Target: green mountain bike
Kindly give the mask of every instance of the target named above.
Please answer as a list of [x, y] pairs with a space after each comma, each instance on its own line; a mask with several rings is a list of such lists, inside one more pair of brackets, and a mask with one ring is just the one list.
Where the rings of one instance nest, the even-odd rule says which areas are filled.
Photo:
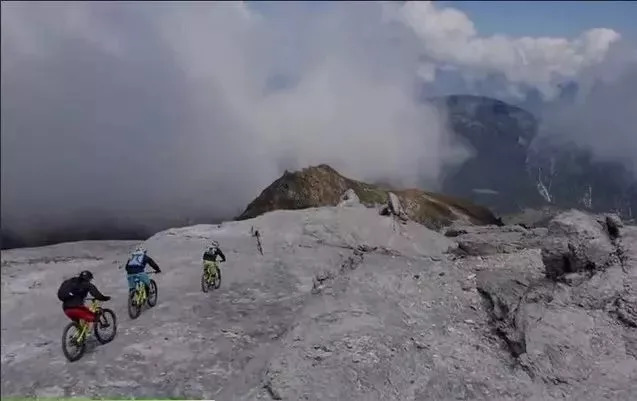
[[[150, 284], [148, 290], [142, 281], [137, 277], [135, 277], [135, 287], [129, 291], [128, 304], [128, 312], [131, 319], [136, 319], [141, 313], [143, 306], [147, 303], [149, 307], [153, 307], [156, 305], [158, 296], [158, 290], [156, 282], [152, 279], [150, 279]], [[148, 274], [152, 274], [155, 272], [145, 272]]]
[[201, 287], [203, 292], [206, 293], [212, 288], [217, 290], [220, 286], [221, 282], [221, 271], [219, 267], [219, 261], [212, 262], [206, 261], [204, 263], [203, 270], [201, 278]]
[[[86, 350], [86, 341], [90, 334], [91, 325], [93, 326], [95, 337], [102, 345], [112, 341], [115, 337], [117, 332], [117, 323], [115, 313], [111, 310], [106, 308], [102, 308], [99, 301], [93, 298], [87, 298], [90, 301], [89, 308], [96, 316], [93, 323], [82, 320], [70, 322], [63, 331], [62, 344], [62, 349], [65, 356], [70, 362], [78, 361], [84, 354]], [[110, 334], [107, 329], [111, 329]]]

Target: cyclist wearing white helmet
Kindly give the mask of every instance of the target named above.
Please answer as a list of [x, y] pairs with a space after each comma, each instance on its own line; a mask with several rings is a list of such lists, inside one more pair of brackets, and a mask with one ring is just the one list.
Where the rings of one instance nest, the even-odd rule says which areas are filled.
[[213, 240], [202, 256], [203, 262], [203, 266], [204, 270], [208, 270], [214, 273], [212, 274], [216, 276], [217, 262], [217, 257], [221, 257], [221, 262], [225, 262], [226, 258], [225, 256], [219, 247], [218, 241]]
[[226, 258], [225, 256], [219, 247], [218, 241], [213, 240], [203, 255], [203, 261], [216, 262], [218, 256], [221, 258], [221, 262], [225, 262]]
[[149, 288], [150, 284], [150, 279], [145, 271], [146, 265], [150, 265], [155, 271], [157, 273], [162, 273], [156, 262], [147, 254], [147, 250], [140, 245], [135, 250], [131, 255], [126, 264], [127, 279], [129, 286], [129, 291], [135, 289], [135, 279], [138, 278]]

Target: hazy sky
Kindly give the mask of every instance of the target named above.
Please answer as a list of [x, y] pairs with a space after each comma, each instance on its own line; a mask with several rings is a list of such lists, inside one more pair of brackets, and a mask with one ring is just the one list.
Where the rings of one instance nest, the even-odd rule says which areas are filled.
[[584, 31], [592, 28], [603, 27], [611, 28], [619, 32], [626, 38], [637, 39], [637, 25], [634, 21], [637, 17], [637, 3], [630, 1], [517, 1], [443, 1], [437, 2], [440, 7], [453, 7], [468, 14], [480, 32], [485, 35], [504, 34], [515, 36], [542, 36], [575, 37]]
[[[494, 76], [501, 77], [498, 89], [505, 96], [520, 96], [522, 88], [535, 88], [549, 99], [556, 95], [558, 84], [570, 80], [582, 84], [582, 96], [566, 116], [552, 121], [575, 136], [581, 125], [590, 129], [582, 134], [583, 143], [599, 146], [602, 157], [636, 157], [635, 120], [635, 64], [634, 28], [625, 17], [636, 7], [621, 5], [622, 12], [614, 11], [612, 2], [576, 7], [553, 2], [536, 3], [543, 12], [532, 12], [529, 3], [491, 4], [442, 2], [390, 3], [352, 2], [309, 3], [105, 2], [2, 2], [2, 225], [16, 229], [51, 227], [72, 221], [89, 224], [99, 216], [145, 224], [177, 216], [234, 216], [286, 168], [293, 169], [327, 162], [347, 175], [366, 180], [383, 179], [413, 185], [424, 180], [435, 186], [442, 165], [464, 162], [471, 152], [451, 142], [444, 117], [417, 102], [418, 87], [438, 82], [450, 70], [469, 87]], [[594, 127], [605, 127], [606, 107], [613, 110], [613, 131], [603, 141]], [[555, 16], [569, 9], [569, 23], [560, 28]], [[506, 7], [506, 17], [495, 18], [496, 7]], [[608, 83], [602, 88], [593, 85], [602, 78]], [[587, 111], [583, 119], [577, 110]]]

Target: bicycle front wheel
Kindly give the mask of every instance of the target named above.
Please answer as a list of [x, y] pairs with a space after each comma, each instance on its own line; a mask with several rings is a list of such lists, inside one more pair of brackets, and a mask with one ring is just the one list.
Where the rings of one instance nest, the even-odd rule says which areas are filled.
[[147, 302], [150, 307], [154, 307], [156, 305], [158, 297], [158, 289], [157, 285], [155, 281], [151, 279], [150, 282], [148, 293], [148, 297]]
[[116, 317], [113, 311], [109, 309], [102, 309], [96, 319], [94, 323], [94, 332], [97, 339], [101, 344], [105, 344], [113, 340], [116, 335], [117, 329], [117, 324]]
[[62, 341], [62, 349], [64, 354], [68, 361], [73, 362], [79, 360], [85, 352], [86, 346], [84, 339], [79, 339], [79, 336], [82, 330], [79, 323], [73, 322], [67, 325], [63, 332]]
[[217, 289], [220, 287], [221, 281], [221, 271], [219, 267], [216, 267], [216, 272], [214, 284], [214, 288]]
[[209, 290], [209, 286], [208, 275], [205, 269], [203, 270], [201, 277], [201, 288], [204, 293], [207, 293]]
[[135, 290], [131, 290], [130, 292], [129, 290], [128, 305], [128, 312], [131, 319], [135, 319], [140, 316], [142, 304], [141, 306], [137, 302], [137, 291]]

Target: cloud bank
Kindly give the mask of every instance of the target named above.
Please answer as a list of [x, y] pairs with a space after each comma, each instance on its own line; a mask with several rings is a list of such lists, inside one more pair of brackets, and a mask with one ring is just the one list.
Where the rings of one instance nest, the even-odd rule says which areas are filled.
[[543, 111], [540, 136], [557, 136], [559, 140], [572, 142], [580, 146], [593, 150], [593, 156], [598, 160], [620, 162], [631, 172], [637, 175], [637, 43], [622, 42], [612, 46], [604, 62], [590, 67], [583, 71], [578, 82], [578, 89], [573, 98], [566, 101], [557, 101], [547, 104]]
[[550, 37], [511, 37], [504, 35], [480, 36], [473, 23], [466, 14], [452, 8], [439, 8], [432, 2], [407, 2], [401, 7], [390, 11], [392, 18], [410, 28], [419, 40], [423, 51], [429, 61], [423, 78], [431, 80], [435, 79], [434, 68], [461, 69], [466, 78], [477, 79], [494, 73], [503, 74], [511, 85], [509, 89], [514, 91], [516, 85], [523, 84], [534, 87], [550, 98], [556, 95], [557, 86], [562, 80], [576, 77], [586, 68], [598, 64], [604, 60], [610, 46], [622, 37], [619, 33], [607, 28], [595, 28], [584, 32], [574, 39]]
[[435, 185], [443, 166], [463, 162], [471, 153], [451, 141], [444, 116], [418, 102], [417, 84], [436, 79], [437, 70], [458, 70], [470, 81], [494, 73], [506, 75], [512, 91], [520, 84], [534, 86], [550, 97], [561, 79], [574, 78], [604, 62], [609, 48], [620, 39], [619, 34], [607, 28], [593, 29], [574, 39], [481, 37], [468, 17], [459, 11], [426, 2], [408, 3], [328, 3], [316, 8], [305, 3], [268, 4], [269, 12], [260, 12], [242, 2], [204, 3], [45, 2], [2, 3], [2, 226], [24, 234], [76, 225], [114, 224], [123, 227], [136, 225], [153, 229], [178, 221], [232, 217], [285, 169], [294, 169], [326, 162], [353, 178], [391, 181], [410, 186], [421, 184]]

